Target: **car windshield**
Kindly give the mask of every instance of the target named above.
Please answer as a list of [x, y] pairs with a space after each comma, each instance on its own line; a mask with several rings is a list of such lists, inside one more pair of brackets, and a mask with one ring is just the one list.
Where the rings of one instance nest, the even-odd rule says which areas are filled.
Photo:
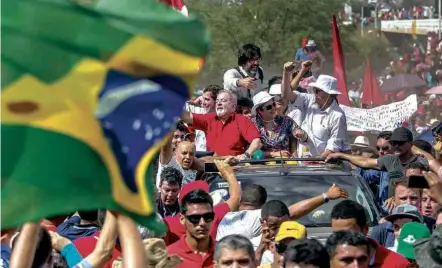
[[[240, 175], [238, 179], [243, 190], [248, 184], [258, 184], [264, 187], [267, 191], [268, 196], [267, 201], [272, 200], [281, 200], [288, 206], [303, 200], [314, 197], [326, 192], [334, 184], [347, 190], [349, 194], [349, 199], [356, 201], [362, 205], [366, 210], [367, 218], [369, 222], [369, 226], [377, 225], [378, 215], [373, 198], [366, 185], [361, 183], [359, 179], [350, 175], [339, 176], [329, 175], [314, 175], [310, 174], [300, 175], [291, 174], [287, 176], [274, 175], [266, 176], [253, 176], [248, 175], [244, 177]], [[343, 199], [332, 200], [316, 209], [307, 215], [297, 220], [307, 227], [331, 227], [331, 222], [330, 218], [332, 208]], [[214, 183], [220, 186], [219, 180]]]

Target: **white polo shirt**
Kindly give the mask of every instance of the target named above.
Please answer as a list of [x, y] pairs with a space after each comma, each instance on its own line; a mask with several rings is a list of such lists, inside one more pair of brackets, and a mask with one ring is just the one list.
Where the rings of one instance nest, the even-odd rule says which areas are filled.
[[323, 153], [327, 149], [333, 152], [346, 151], [351, 149], [348, 138], [346, 117], [345, 114], [336, 101], [335, 101], [326, 109], [322, 112], [315, 101], [315, 97], [313, 94], [301, 93], [296, 93], [297, 97], [294, 103], [302, 112], [304, 119], [301, 127], [308, 135], [307, 146], [312, 157], [317, 157]]

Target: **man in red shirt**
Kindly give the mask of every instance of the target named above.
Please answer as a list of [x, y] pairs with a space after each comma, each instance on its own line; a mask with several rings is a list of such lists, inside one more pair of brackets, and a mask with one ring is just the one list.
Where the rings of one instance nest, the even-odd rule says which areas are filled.
[[[368, 232], [368, 227], [366, 215], [364, 207], [355, 201], [349, 200], [344, 200], [334, 206], [331, 213], [332, 225], [333, 231], [344, 230], [352, 230], [363, 234], [366, 236]], [[373, 252], [369, 262], [370, 268], [406, 268], [410, 267], [410, 263], [402, 256], [394, 252], [387, 249], [379, 244], [374, 240], [370, 238], [367, 238], [371, 248], [370, 252]]]
[[[72, 242], [75, 246], [82, 257], [85, 258], [91, 254], [94, 250], [96, 246], [97, 242], [99, 238], [100, 232], [98, 231], [92, 236], [82, 237]], [[121, 250], [119, 246], [117, 245], [113, 250], [111, 259], [105, 263], [104, 268], [112, 268], [112, 265], [113, 261], [117, 259], [121, 254]]]
[[168, 247], [167, 250], [170, 255], [178, 255], [183, 261], [182, 263], [176, 266], [176, 268], [199, 267], [213, 267], [214, 263], [213, 257], [215, 245], [215, 241], [210, 235], [212, 227], [211, 222], [215, 219], [215, 214], [213, 210], [213, 202], [209, 194], [203, 190], [198, 189], [190, 192], [182, 198], [182, 213], [180, 217], [180, 221], [186, 227], [186, 234], [178, 241]]
[[[215, 162], [221, 175], [227, 182], [229, 186], [229, 194], [230, 198], [225, 202], [219, 204], [213, 207], [214, 217], [210, 224], [211, 226], [211, 238], [215, 241], [217, 233], [217, 228], [221, 221], [228, 212], [238, 210], [241, 198], [241, 190], [235, 176], [232, 168], [225, 161], [223, 162], [215, 160]], [[173, 244], [186, 234], [186, 226], [181, 222], [182, 214], [178, 214], [173, 216], [165, 217], [164, 222], [169, 228], [164, 239], [167, 246]], [[197, 189], [204, 191], [207, 193], [209, 189], [209, 185], [203, 181], [195, 181], [184, 186], [180, 192], [179, 201], [182, 207], [183, 205], [183, 198], [190, 192]]]
[[[215, 152], [216, 156], [229, 156], [227, 155], [237, 156], [237, 160], [243, 160], [251, 157], [255, 151], [260, 149], [262, 145], [259, 132], [253, 122], [243, 115], [235, 113], [237, 103], [237, 99], [236, 95], [229, 91], [221, 91], [218, 95], [216, 101], [216, 113], [200, 114], [191, 113], [186, 111], [183, 116], [183, 121], [191, 125], [196, 129], [204, 132], [207, 140], [207, 150]], [[246, 146], [250, 144], [248, 148]]]

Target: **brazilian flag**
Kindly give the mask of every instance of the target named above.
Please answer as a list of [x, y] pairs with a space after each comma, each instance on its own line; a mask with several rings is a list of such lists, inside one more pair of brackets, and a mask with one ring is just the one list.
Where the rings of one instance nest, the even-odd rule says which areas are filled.
[[201, 21], [193, 17], [187, 18], [171, 8], [153, 0], [104, 0], [100, 1], [36, 0], [3, 0], [1, 12], [1, 154], [1, 182], [1, 228], [13, 227], [22, 223], [81, 210], [91, 210], [101, 208], [123, 211], [139, 223], [154, 230], [161, 231], [164, 227], [154, 221], [154, 202], [152, 162], [167, 134], [181, 115], [185, 103], [194, 87], [202, 63], [208, 52], [209, 37]]

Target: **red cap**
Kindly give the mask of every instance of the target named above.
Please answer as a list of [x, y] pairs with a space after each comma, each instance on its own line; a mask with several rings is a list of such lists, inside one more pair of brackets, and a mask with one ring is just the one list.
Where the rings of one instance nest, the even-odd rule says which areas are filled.
[[209, 186], [205, 181], [199, 180], [200, 181], [195, 181], [187, 184], [183, 186], [180, 192], [179, 197], [179, 203], [181, 203], [184, 196], [186, 195], [193, 190], [199, 189], [203, 190], [207, 192], [209, 191]]
[[302, 47], [306, 47], [306, 46], [308, 42], [308, 38], [303, 38], [302, 43]]

